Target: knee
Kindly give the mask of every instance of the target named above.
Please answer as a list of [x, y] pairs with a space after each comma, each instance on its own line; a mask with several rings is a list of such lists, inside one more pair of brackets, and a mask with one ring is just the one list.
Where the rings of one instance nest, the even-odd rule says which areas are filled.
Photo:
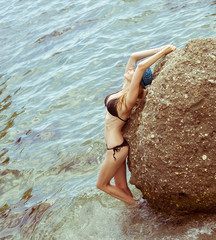
[[110, 184], [105, 184], [98, 182], [96, 183], [96, 187], [100, 190], [104, 192], [109, 193], [109, 189], [108, 185]]
[[101, 184], [98, 182], [96, 182], [96, 188], [99, 189], [101, 188]]
[[104, 189], [104, 185], [102, 184], [98, 181], [97, 180], [96, 187], [98, 189], [103, 190]]

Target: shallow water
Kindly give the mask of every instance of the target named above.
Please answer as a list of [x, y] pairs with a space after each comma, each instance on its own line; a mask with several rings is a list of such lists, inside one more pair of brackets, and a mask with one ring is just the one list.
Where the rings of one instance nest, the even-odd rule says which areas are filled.
[[[176, 219], [166, 219], [156, 214], [145, 203], [142, 209], [133, 209], [99, 191], [95, 187], [98, 172], [105, 153], [105, 143], [103, 137], [104, 113], [105, 111], [103, 101], [107, 94], [120, 88], [125, 65], [131, 52], [172, 43], [181, 49], [190, 38], [216, 36], [216, 4], [214, 0], [182, 1], [156, 0], [152, 2], [137, 0], [72, 1], [52, 1], [2, 0], [0, 11], [0, 121], [0, 181], [1, 185], [0, 220], [0, 239], [7, 239], [203, 239], [213, 239], [215, 232], [215, 216], [199, 215]], [[130, 185], [134, 194], [139, 198], [140, 192]]]

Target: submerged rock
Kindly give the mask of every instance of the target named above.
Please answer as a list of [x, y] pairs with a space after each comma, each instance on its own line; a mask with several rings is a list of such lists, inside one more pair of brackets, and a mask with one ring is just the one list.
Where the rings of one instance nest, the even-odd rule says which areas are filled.
[[216, 71], [216, 37], [205, 39], [193, 39], [189, 41], [183, 49], [179, 49], [160, 60], [156, 65], [154, 69], [154, 81], [148, 88], [148, 93], [145, 104], [139, 100], [132, 114], [131, 119], [125, 130], [125, 136], [130, 144], [130, 150], [128, 166], [131, 172], [131, 177], [130, 182], [140, 189], [151, 206], [160, 210], [166, 211], [170, 210], [189, 211], [216, 211]]

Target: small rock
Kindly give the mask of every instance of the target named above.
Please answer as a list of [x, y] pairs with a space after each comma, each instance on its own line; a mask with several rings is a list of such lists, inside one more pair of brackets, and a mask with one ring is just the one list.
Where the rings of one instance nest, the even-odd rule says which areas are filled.
[[206, 160], [207, 158], [206, 154], [205, 156], [204, 154], [202, 157], [203, 160]]

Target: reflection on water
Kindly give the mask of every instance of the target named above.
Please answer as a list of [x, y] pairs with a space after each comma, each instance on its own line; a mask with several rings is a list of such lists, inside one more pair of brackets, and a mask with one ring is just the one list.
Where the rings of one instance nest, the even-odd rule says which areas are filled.
[[[215, 35], [215, 1], [198, 0], [182, 1], [157, 0], [152, 2], [123, 0], [81, 1], [74, 3], [67, 1], [50, 1], [2, 0], [0, 10], [1, 20], [0, 97], [0, 233], [0, 239], [121, 239], [211, 239], [215, 233], [215, 216], [197, 215], [182, 217], [165, 217], [152, 211], [146, 203], [139, 209], [129, 207], [99, 191], [95, 187], [98, 171], [105, 154], [105, 144], [103, 136], [104, 116], [104, 98], [108, 93], [117, 91], [121, 86], [125, 64], [131, 51], [141, 50], [171, 43], [181, 47], [191, 38], [200, 37], [210, 37]], [[136, 197], [140, 197], [140, 192], [131, 186]]]
[[6, 136], [7, 132], [8, 134], [8, 129], [10, 129], [14, 124], [14, 119], [19, 115], [23, 113], [23, 111], [17, 112], [18, 111], [13, 112], [12, 113], [10, 108], [14, 97], [14, 96], [18, 93], [20, 89], [15, 90], [14, 94], [8, 93], [7, 84], [6, 85], [7, 80], [0, 85], [1, 89], [0, 90], [0, 95], [3, 99], [4, 100], [0, 101], [0, 114], [1, 114], [0, 118], [1, 122], [0, 131], [0, 139], [1, 139]]
[[48, 203], [40, 203], [37, 205], [30, 208], [28, 208], [25, 206], [27, 199], [28, 201], [29, 196], [23, 196], [22, 200], [14, 206], [11, 209], [8, 205], [4, 205], [4, 206], [0, 211], [1, 217], [3, 221], [1, 222], [0, 229], [2, 236], [4, 236], [4, 239], [11, 239], [16, 236], [12, 233], [16, 230], [19, 234], [18, 236], [17, 234], [15, 239], [29, 239], [31, 234], [35, 229], [40, 222], [45, 213], [50, 207], [51, 205]]
[[30, 189], [14, 207], [5, 206], [1, 210], [1, 216], [4, 220], [1, 224], [1, 230], [8, 238], [12, 237], [11, 233], [16, 229], [19, 230], [20, 239], [29, 239], [30, 235], [34, 239], [60, 239], [63, 235], [65, 239], [145, 239], [154, 240], [177, 239], [181, 240], [198, 239], [213, 239], [216, 232], [216, 228], [215, 223], [216, 219], [216, 215], [198, 214], [183, 216], [174, 216], [166, 217], [162, 214], [156, 214], [145, 202], [140, 208], [128, 207], [121, 203], [113, 200], [113, 199], [93, 190], [82, 194], [77, 199], [67, 199], [69, 198], [46, 200], [28, 208], [27, 204], [31, 191]]
[[[31, 198], [38, 198], [32, 195], [32, 189], [27, 190], [16, 204], [10, 206], [6, 204], [0, 209], [1, 222], [0, 227], [1, 234], [8, 239], [14, 237], [14, 231], [17, 231], [16, 239], [39, 239], [61, 239], [62, 235], [66, 239], [118, 239], [122, 240], [127, 239], [146, 239], [150, 240], [175, 239], [183, 240], [192, 239], [209, 239], [216, 234], [216, 215], [202, 214], [196, 214], [184, 216], [168, 216], [161, 213], [156, 213], [148, 206], [147, 202], [143, 203], [140, 207], [136, 207], [126, 206], [122, 203], [92, 188], [79, 194], [74, 198], [70, 198], [66, 197], [60, 198], [57, 193], [53, 194], [51, 198], [48, 197], [36, 204], [30, 204]], [[135, 196], [139, 194], [136, 189], [133, 189]], [[59, 193], [63, 190], [60, 188]]]

